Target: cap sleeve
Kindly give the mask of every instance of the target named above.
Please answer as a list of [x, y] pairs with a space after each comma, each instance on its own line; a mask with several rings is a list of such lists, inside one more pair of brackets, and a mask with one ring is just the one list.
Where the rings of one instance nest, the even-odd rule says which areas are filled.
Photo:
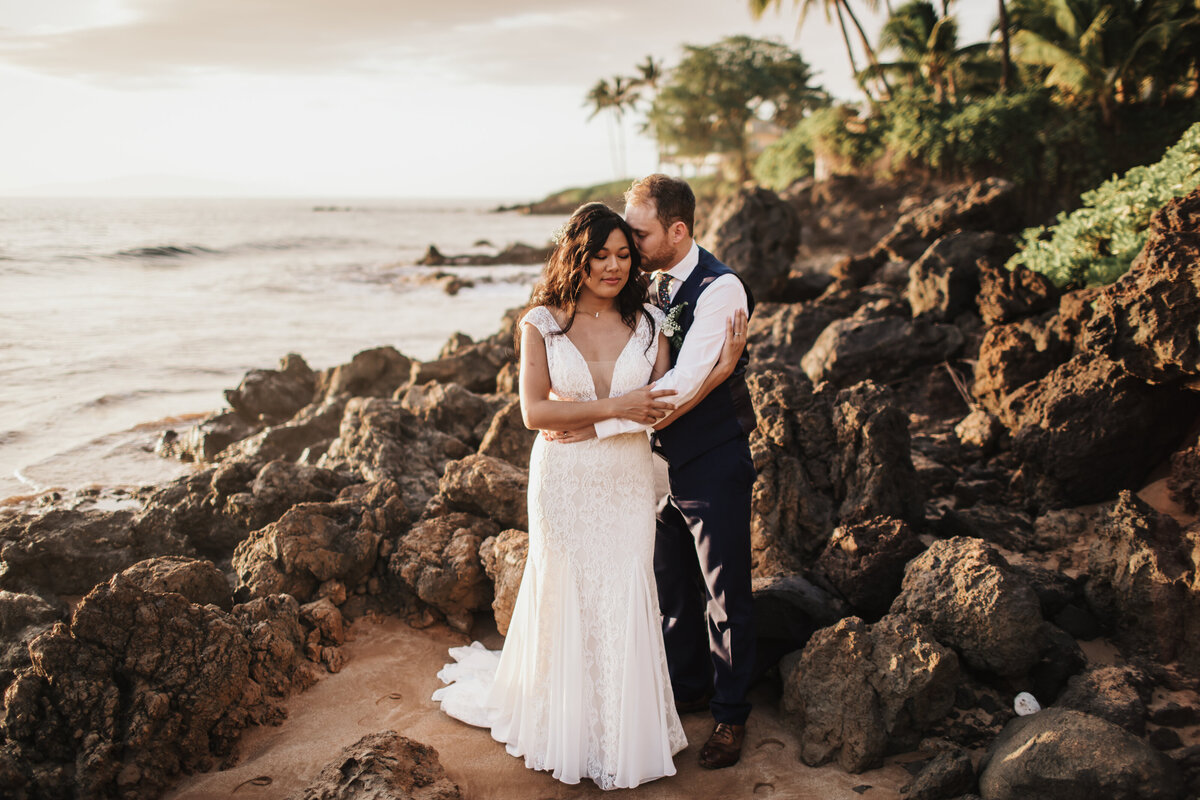
[[536, 328], [543, 337], [560, 332], [560, 327], [548, 309], [543, 306], [538, 306], [529, 310], [521, 320], [522, 325], [529, 324]]
[[666, 316], [660, 308], [652, 303], [645, 303], [645, 308], [650, 315], [654, 323], [654, 331], [656, 335], [661, 329], [666, 318]]

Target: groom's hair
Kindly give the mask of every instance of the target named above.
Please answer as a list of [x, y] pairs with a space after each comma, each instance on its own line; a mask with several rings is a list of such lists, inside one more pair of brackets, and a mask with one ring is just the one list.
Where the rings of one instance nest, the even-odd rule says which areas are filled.
[[634, 182], [624, 195], [625, 205], [643, 203], [649, 200], [654, 202], [658, 218], [664, 229], [681, 220], [686, 226], [689, 236], [694, 236], [695, 196], [688, 182], [657, 172]]

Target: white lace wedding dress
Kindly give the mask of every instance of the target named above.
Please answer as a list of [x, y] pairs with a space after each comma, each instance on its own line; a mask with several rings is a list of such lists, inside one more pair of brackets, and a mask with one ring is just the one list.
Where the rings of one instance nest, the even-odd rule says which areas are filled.
[[[569, 444], [549, 443], [538, 437], [532, 449], [529, 477], [529, 553], [503, 650], [497, 654], [478, 643], [450, 650], [456, 661], [438, 674], [448, 684], [433, 695], [446, 713], [470, 724], [486, 727], [530, 768], [551, 771], [556, 779], [573, 784], [587, 776], [603, 789], [628, 788], [676, 772], [671, 758], [688, 744], [674, 705], [667, 669], [652, 564], [655, 527], [651, 452], [646, 434], [630, 434]], [[549, 310], [537, 306], [521, 320], [536, 327], [544, 337], [554, 396], [566, 400], [595, 400], [592, 376], [582, 355], [560, 330]], [[643, 317], [613, 367], [610, 395], [617, 396], [647, 384], [657, 350], [657, 331], [664, 317], [652, 305], [653, 327]]]

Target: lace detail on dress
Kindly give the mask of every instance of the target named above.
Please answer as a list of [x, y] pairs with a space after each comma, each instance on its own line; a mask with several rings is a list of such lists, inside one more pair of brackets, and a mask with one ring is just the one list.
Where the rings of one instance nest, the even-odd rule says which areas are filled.
[[[523, 756], [529, 767], [552, 771], [557, 779], [573, 784], [586, 775], [603, 788], [626, 788], [675, 772], [671, 757], [687, 745], [675, 708], [667, 670], [653, 573], [654, 493], [649, 439], [644, 432], [568, 444], [534, 441], [529, 476], [530, 548], [512, 620], [485, 707], [476, 708], [491, 672], [483, 654], [451, 651], [462, 662], [443, 669], [443, 680], [459, 681], [435, 694], [446, 712], [473, 724], [486, 725], [513, 755]], [[549, 310], [538, 306], [522, 319], [544, 334], [553, 391], [558, 398], [582, 400], [595, 399], [585, 359], [565, 336], [546, 336], [559, 330]], [[612, 396], [617, 396], [647, 384], [657, 352], [657, 333], [663, 314], [654, 308], [654, 325], [642, 317], [613, 369]]]

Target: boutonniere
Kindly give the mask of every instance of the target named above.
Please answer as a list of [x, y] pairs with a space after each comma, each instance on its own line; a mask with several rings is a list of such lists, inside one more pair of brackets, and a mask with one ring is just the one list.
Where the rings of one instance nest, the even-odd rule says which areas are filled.
[[672, 307], [668, 313], [662, 326], [662, 331], [667, 338], [673, 352], [678, 352], [682, 345], [684, 337], [680, 322], [680, 317], [687, 304], [686, 300]]

